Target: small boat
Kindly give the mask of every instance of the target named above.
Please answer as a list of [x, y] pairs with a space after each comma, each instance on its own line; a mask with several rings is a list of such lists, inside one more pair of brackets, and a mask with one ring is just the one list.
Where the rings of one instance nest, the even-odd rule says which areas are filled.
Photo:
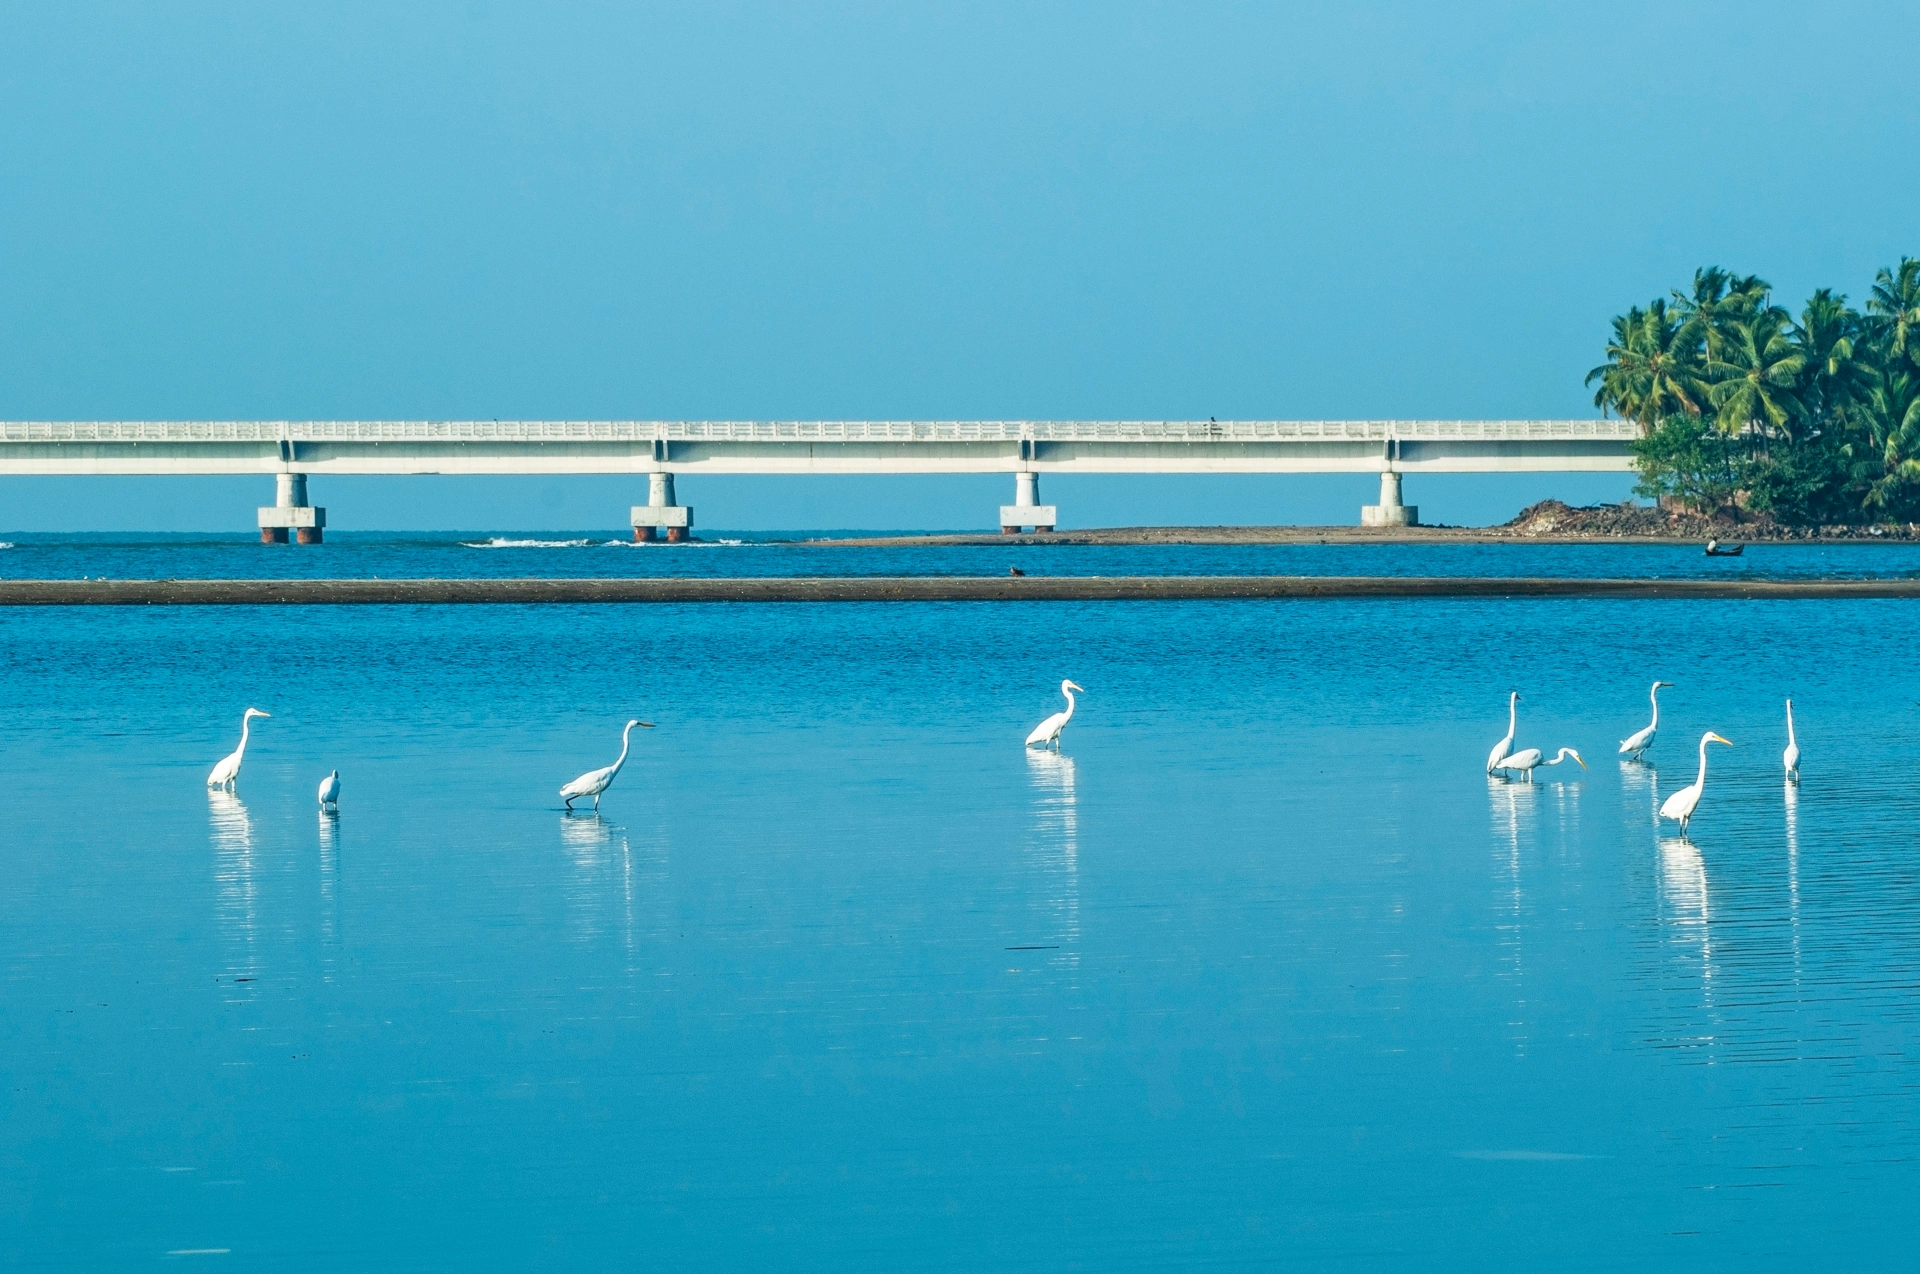
[[1722, 546], [1716, 539], [1711, 539], [1706, 543], [1705, 552], [1707, 556], [1741, 556], [1744, 551], [1744, 544]]

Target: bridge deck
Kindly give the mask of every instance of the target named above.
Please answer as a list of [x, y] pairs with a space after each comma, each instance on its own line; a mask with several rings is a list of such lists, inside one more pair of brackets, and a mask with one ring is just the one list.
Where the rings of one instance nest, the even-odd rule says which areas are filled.
[[634, 473], [658, 471], [726, 473], [1203, 472], [1228, 473], [1324, 472], [1623, 471], [1631, 467], [1632, 421], [1591, 420], [1089, 421], [180, 421], [0, 422], [0, 474], [229, 474], [297, 471], [318, 474]]

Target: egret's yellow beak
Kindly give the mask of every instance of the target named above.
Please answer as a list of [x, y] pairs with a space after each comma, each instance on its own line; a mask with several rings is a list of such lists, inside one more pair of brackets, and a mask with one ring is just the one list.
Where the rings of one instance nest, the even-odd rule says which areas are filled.
[[1572, 755], [1573, 757], [1583, 770], [1589, 768], [1586, 767], [1583, 759], [1576, 753]]
[[1709, 735], [1712, 740], [1732, 747], [1732, 742], [1717, 734]]
[[642, 721], [637, 723], [639, 725], [643, 728], [655, 728], [654, 724]]

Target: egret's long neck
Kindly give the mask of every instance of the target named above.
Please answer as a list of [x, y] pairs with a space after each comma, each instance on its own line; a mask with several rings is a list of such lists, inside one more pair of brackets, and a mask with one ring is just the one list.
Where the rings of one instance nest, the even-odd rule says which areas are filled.
[[1790, 700], [1787, 705], [1787, 722], [1789, 734], [1789, 744], [1798, 745], [1795, 737], [1793, 715]]
[[243, 756], [248, 740], [250, 729], [251, 714], [243, 716], [243, 733], [235, 754], [236, 757]]
[[1510, 696], [1510, 714], [1508, 736], [1509, 741], [1514, 736], [1517, 726], [1517, 696]]
[[1070, 721], [1074, 713], [1076, 704], [1075, 698], [1071, 689], [1063, 686], [1062, 691], [1067, 700], [1067, 708], [1065, 718], [1062, 724], [1064, 725], [1066, 721]]
[[1707, 770], [1707, 758], [1708, 740], [1703, 738], [1699, 747], [1699, 770], [1695, 786], [1703, 789]]
[[1657, 728], [1659, 713], [1658, 699], [1657, 696], [1658, 685], [1655, 685], [1650, 691], [1650, 697], [1652, 705], [1652, 719], [1651, 726]]
[[622, 750], [612, 768], [612, 774], [616, 775], [623, 766], [629, 751], [631, 731], [633, 726], [629, 724], [623, 732], [623, 741]]

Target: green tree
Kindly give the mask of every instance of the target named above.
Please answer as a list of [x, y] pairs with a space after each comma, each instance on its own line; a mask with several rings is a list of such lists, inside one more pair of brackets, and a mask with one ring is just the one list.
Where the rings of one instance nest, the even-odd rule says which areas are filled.
[[1708, 362], [1717, 356], [1730, 330], [1765, 306], [1770, 286], [1757, 276], [1735, 276], [1718, 266], [1697, 269], [1690, 292], [1674, 289], [1675, 311], [1682, 325], [1677, 338], [1684, 346], [1700, 351]]
[[1792, 345], [1804, 360], [1800, 399], [1814, 430], [1821, 433], [1844, 432], [1850, 412], [1865, 391], [1870, 367], [1856, 360], [1855, 352], [1862, 317], [1846, 305], [1846, 298], [1822, 287], [1811, 296], [1791, 332]]
[[1897, 266], [1879, 270], [1863, 314], [1832, 288], [1815, 290], [1795, 319], [1774, 303], [1765, 280], [1708, 266], [1695, 271], [1690, 288], [1614, 319], [1605, 363], [1587, 373], [1597, 405], [1641, 422], [1644, 432], [1634, 447], [1642, 495], [1672, 496], [1715, 514], [1746, 508], [1789, 524], [1856, 522], [1879, 518], [1920, 521], [1920, 258], [1902, 257]]
[[1635, 488], [1638, 494], [1651, 497], [1674, 497], [1699, 511], [1717, 513], [1732, 504], [1746, 477], [1747, 457], [1743, 444], [1716, 428], [1710, 419], [1681, 412], [1667, 415], [1641, 438], [1630, 444], [1641, 476]]
[[1904, 362], [1920, 370], [1920, 318], [1920, 259], [1902, 257], [1897, 268], [1879, 270], [1867, 305], [1869, 330], [1887, 363]]
[[1595, 405], [1636, 421], [1649, 430], [1662, 416], [1677, 410], [1699, 415], [1705, 398], [1700, 366], [1691, 349], [1680, 341], [1681, 322], [1669, 312], [1665, 302], [1657, 299], [1644, 310], [1635, 307], [1613, 320], [1614, 338], [1607, 347], [1608, 361], [1588, 372], [1585, 383], [1601, 382], [1594, 398]]
[[1718, 356], [1708, 358], [1709, 400], [1716, 410], [1720, 428], [1731, 435], [1758, 431], [1764, 439], [1771, 431], [1783, 431], [1791, 439], [1804, 412], [1797, 393], [1807, 357], [1794, 346], [1787, 314], [1776, 307], [1766, 307], [1741, 320], [1729, 321], [1723, 333]]
[[1880, 475], [1871, 485], [1865, 502], [1884, 510], [1909, 509], [1920, 497], [1920, 377], [1897, 365], [1878, 372], [1862, 400], [1860, 418], [1880, 464]]

